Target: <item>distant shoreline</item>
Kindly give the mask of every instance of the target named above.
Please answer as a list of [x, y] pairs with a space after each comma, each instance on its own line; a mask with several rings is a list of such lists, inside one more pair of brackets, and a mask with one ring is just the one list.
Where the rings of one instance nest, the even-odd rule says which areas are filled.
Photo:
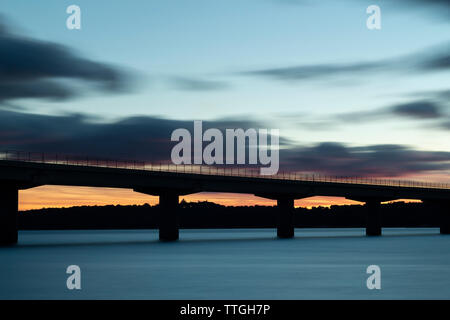
[[[104, 206], [87, 206], [64, 208], [50, 208], [35, 210], [19, 211], [19, 230], [89, 230], [100, 229], [104, 230], [121, 229], [158, 229], [159, 205], [152, 206], [146, 205], [119, 206], [110, 205]], [[181, 202], [179, 209], [179, 225], [181, 229], [213, 229], [268, 228], [276, 228], [278, 208], [271, 206], [250, 206], [228, 207], [209, 202]], [[366, 226], [366, 210], [364, 206], [358, 205], [343, 205], [341, 206], [302, 208], [296, 208], [294, 212], [294, 223], [296, 228], [362, 228]], [[382, 227], [439, 227], [439, 212], [431, 212], [421, 203], [410, 203], [398, 202], [381, 205]]]

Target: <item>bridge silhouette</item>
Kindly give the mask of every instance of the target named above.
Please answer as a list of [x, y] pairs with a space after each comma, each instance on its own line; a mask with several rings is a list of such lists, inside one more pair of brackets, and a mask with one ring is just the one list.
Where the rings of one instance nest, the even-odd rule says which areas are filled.
[[260, 197], [276, 200], [278, 209], [277, 226], [277, 237], [282, 238], [294, 238], [294, 225], [293, 218], [294, 200], [316, 196], [337, 196], [365, 203], [367, 215], [366, 235], [371, 236], [381, 235], [382, 225], [380, 210], [380, 203], [400, 199], [418, 199], [423, 201], [430, 210], [437, 210], [441, 212], [440, 233], [450, 235], [450, 184], [397, 180], [350, 177], [335, 177], [312, 174], [301, 174], [289, 172], [281, 172], [276, 175], [266, 176], [259, 174], [259, 168], [191, 165], [176, 165], [168, 163], [103, 159], [36, 152], [6, 151], [0, 153], [0, 244], [15, 244], [18, 239], [17, 219], [18, 211], [18, 191], [45, 185], [58, 185], [121, 188], [132, 189], [136, 192], [158, 196], [160, 209], [159, 222], [159, 238], [165, 242], [179, 239], [178, 210], [179, 196], [201, 192], [220, 192], [253, 194]]

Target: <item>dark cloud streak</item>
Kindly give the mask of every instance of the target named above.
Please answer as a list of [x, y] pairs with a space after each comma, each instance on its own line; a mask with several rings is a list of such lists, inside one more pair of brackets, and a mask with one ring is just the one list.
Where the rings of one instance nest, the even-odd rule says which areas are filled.
[[393, 59], [387, 59], [370, 62], [358, 62], [343, 64], [338, 63], [332, 64], [301, 65], [257, 70], [241, 72], [240, 75], [252, 76], [256, 76], [288, 82], [297, 82], [318, 79], [327, 79], [336, 77], [357, 76], [362, 76], [369, 77], [375, 74], [408, 73], [434, 72], [450, 70], [450, 56], [448, 52], [450, 45], [447, 43], [438, 47], [430, 48], [424, 52]]
[[439, 119], [445, 117], [444, 110], [445, 109], [442, 105], [430, 100], [421, 100], [417, 101], [412, 101], [405, 103], [398, 104], [385, 108], [381, 108], [373, 110], [343, 113], [332, 116], [335, 120], [345, 122], [352, 122], [356, 121], [360, 122], [364, 122], [389, 119], [394, 116], [412, 119]]
[[198, 79], [182, 77], [171, 77], [168, 81], [172, 88], [179, 90], [190, 91], [214, 91], [227, 89], [231, 86], [227, 83], [222, 81], [215, 81]]
[[[99, 123], [82, 114], [76, 114], [59, 116], [39, 115], [0, 110], [0, 150], [18, 150], [80, 155], [104, 159], [132, 159], [158, 162], [170, 161], [171, 148], [177, 143], [170, 141], [171, 132], [178, 128], [185, 128], [193, 132], [193, 121], [170, 120], [156, 117], [144, 116], [129, 117], [112, 123]], [[437, 172], [450, 170], [450, 152], [419, 151], [400, 145], [377, 145], [358, 147], [350, 147], [340, 143], [328, 142], [310, 146], [298, 146], [281, 137], [281, 141], [285, 141], [285, 145], [280, 151], [280, 170], [313, 172], [331, 175], [384, 177], [427, 172], [432, 171]], [[212, 127], [221, 129], [230, 128], [261, 128], [264, 124], [246, 121], [220, 119], [215, 121], [204, 122], [204, 130]]]
[[281, 156], [283, 160], [283, 166], [291, 170], [298, 170], [314, 172], [320, 172], [324, 174], [338, 176], [388, 177], [396, 177], [408, 174], [414, 174], [432, 171], [441, 171], [450, 170], [450, 152], [417, 151], [402, 145], [376, 145], [361, 147], [350, 147], [340, 143], [326, 142], [310, 147], [303, 147], [282, 151]]
[[[177, 143], [170, 140], [172, 132], [178, 128], [186, 128], [193, 134], [193, 121], [170, 120], [158, 117], [146, 116], [138, 116], [128, 117], [112, 123], [94, 122], [96, 120], [81, 114], [59, 115], [61, 116], [31, 114], [4, 110], [0, 110], [0, 150], [14, 149], [30, 151], [36, 151], [82, 155], [112, 158], [131, 158], [156, 161], [169, 160], [171, 148]], [[259, 128], [262, 124], [249, 120], [219, 120], [203, 122], [204, 130], [213, 127], [222, 130], [229, 128]]]
[[12, 33], [3, 25], [0, 29], [0, 102], [14, 99], [29, 98], [67, 99], [80, 94], [69, 85], [61, 83], [60, 79], [66, 79], [92, 83], [97, 85], [100, 89], [112, 92], [119, 92], [129, 89], [130, 78], [127, 73], [106, 64], [90, 60], [76, 55], [72, 49], [55, 43], [33, 39]]
[[383, 68], [383, 64], [371, 63], [360, 63], [356, 64], [348, 64], [338, 65], [328, 64], [312, 65], [296, 66], [281, 68], [277, 68], [245, 72], [244, 75], [253, 75], [266, 77], [286, 81], [296, 81], [320, 78], [324, 78], [338, 75], [355, 74], [365, 73], [365, 72], [378, 70]]
[[391, 109], [392, 113], [399, 116], [414, 118], [423, 119], [437, 119], [443, 117], [442, 108], [437, 104], [433, 102], [429, 101], [416, 101], [408, 103], [393, 106]]

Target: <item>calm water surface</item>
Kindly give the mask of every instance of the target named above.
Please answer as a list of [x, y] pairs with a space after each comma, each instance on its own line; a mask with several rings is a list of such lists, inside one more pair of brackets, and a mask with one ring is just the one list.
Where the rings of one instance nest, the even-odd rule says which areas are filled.
[[[277, 240], [275, 230], [243, 229], [237, 230], [181, 230], [180, 241], [173, 243], [159, 243], [156, 230], [62, 231], [21, 231], [19, 244], [13, 247], [0, 247], [0, 299], [367, 299], [450, 299], [450, 236], [440, 235], [438, 229], [383, 229], [383, 237], [364, 237], [364, 229], [296, 229], [296, 239]], [[81, 266], [82, 290], [68, 290], [66, 286], [66, 267], [73, 264]], [[381, 267], [381, 290], [368, 290], [366, 286], [366, 267], [373, 264]]]

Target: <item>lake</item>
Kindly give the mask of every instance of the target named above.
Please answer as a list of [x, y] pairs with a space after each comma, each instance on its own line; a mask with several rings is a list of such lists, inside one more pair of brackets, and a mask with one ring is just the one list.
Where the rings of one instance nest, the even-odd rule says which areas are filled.
[[[296, 229], [295, 239], [276, 240], [276, 229], [202, 230], [180, 230], [180, 241], [172, 243], [160, 243], [157, 230], [23, 231], [19, 232], [19, 244], [12, 247], [0, 247], [0, 299], [450, 299], [450, 235], [439, 235], [439, 228], [407, 229], [383, 229], [382, 237], [365, 237], [365, 229]], [[70, 265], [78, 265], [81, 269], [81, 290], [68, 290], [66, 268]], [[381, 290], [369, 290], [365, 283], [370, 275], [365, 272], [369, 265], [378, 265], [381, 270]]]

